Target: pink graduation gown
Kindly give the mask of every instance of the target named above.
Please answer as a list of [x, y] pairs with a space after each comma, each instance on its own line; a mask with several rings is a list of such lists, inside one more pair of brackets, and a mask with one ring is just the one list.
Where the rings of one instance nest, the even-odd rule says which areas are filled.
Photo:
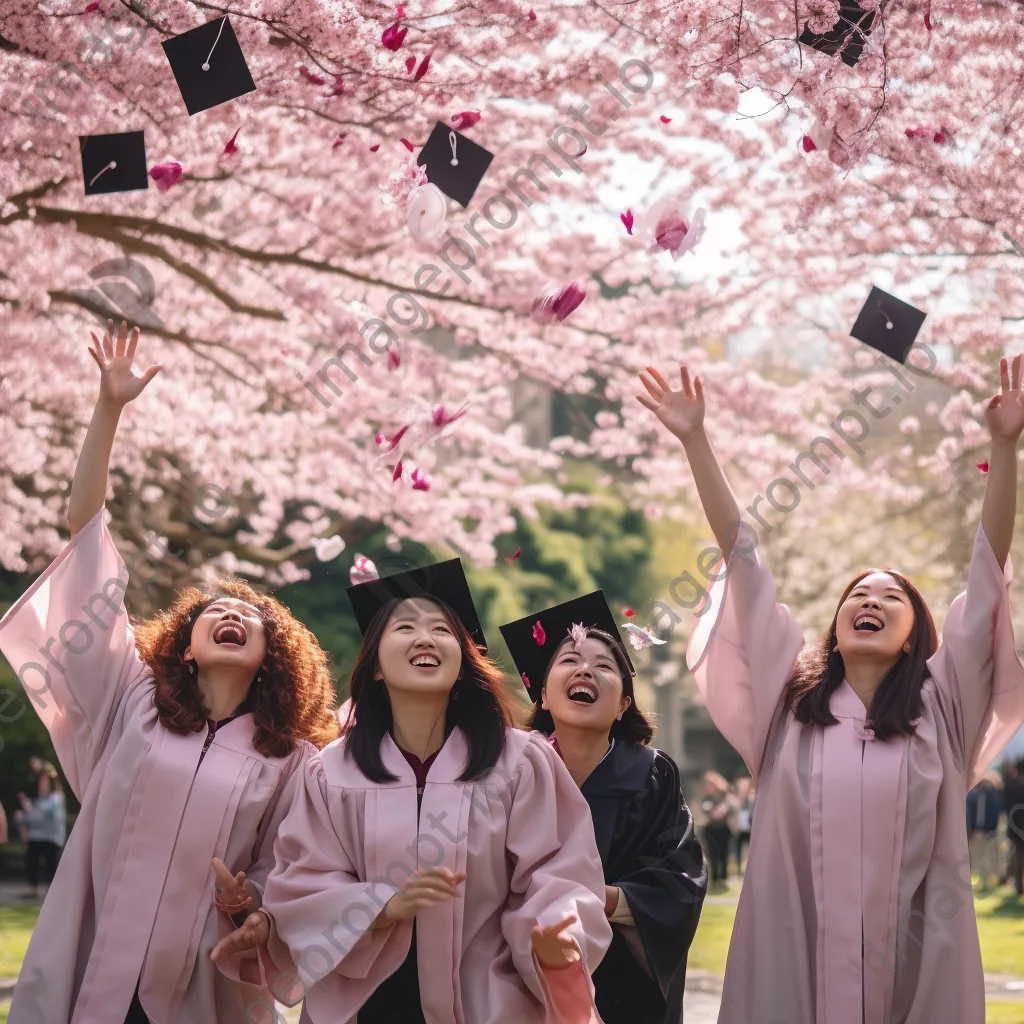
[[1008, 592], [1012, 569], [1000, 570], [983, 530], [978, 531], [966, 591], [954, 600], [923, 686], [924, 712], [914, 735], [881, 742], [864, 729], [865, 707], [845, 680], [829, 704], [838, 726], [801, 725], [783, 706], [782, 698], [804, 636], [786, 607], [775, 602], [775, 582], [759, 557], [752, 568], [735, 554], [725, 579], [714, 585], [711, 608], [692, 634], [688, 659], [714, 722], [759, 780], [749, 860], [730, 947], [719, 1024], [984, 1024], [984, 980], [972, 894], [964, 813], [966, 794], [1024, 720], [1024, 669], [1014, 647]]
[[[269, 951], [281, 973], [274, 983], [280, 1001], [294, 1003], [306, 991], [303, 1020], [321, 1024], [347, 1024], [378, 986], [401, 966], [410, 948], [412, 921], [372, 932], [375, 916], [416, 868], [441, 865], [468, 874], [459, 897], [418, 913], [416, 933], [421, 1002], [426, 1024], [576, 1024], [597, 1021], [589, 975], [610, 945], [611, 929], [604, 912], [604, 880], [588, 805], [554, 750], [540, 737], [508, 729], [504, 749], [493, 772], [480, 782], [458, 782], [469, 753], [463, 734], [454, 729], [429, 770], [417, 826], [417, 795], [414, 772], [389, 735], [382, 742], [382, 760], [398, 782], [370, 783], [345, 751], [345, 738], [330, 744], [309, 763], [291, 811], [281, 827], [275, 849], [277, 863], [267, 883], [264, 905], [275, 921]], [[579, 918], [571, 930], [583, 957], [576, 966], [553, 971], [539, 969], [532, 952], [530, 933], [536, 923], [550, 924], [571, 913]]]
[[[245, 1024], [245, 1003], [260, 991], [231, 980], [208, 958], [214, 944], [234, 926], [212, 906], [212, 857], [220, 856], [232, 871], [245, 870], [256, 907], [271, 866], [272, 843], [304, 764], [316, 749], [304, 742], [287, 758], [265, 758], [252, 747], [253, 716], [245, 713], [218, 730], [200, 764], [207, 731], [181, 736], [164, 729], [156, 715], [151, 672], [139, 659], [123, 602], [128, 575], [104, 523], [101, 510], [0, 622], [0, 648], [13, 666], [51, 736], [62, 767], [82, 807], [36, 925], [10, 1009], [9, 1024], [122, 1024], [138, 982], [142, 1005], [153, 1024]], [[241, 956], [225, 970], [242, 970]]]

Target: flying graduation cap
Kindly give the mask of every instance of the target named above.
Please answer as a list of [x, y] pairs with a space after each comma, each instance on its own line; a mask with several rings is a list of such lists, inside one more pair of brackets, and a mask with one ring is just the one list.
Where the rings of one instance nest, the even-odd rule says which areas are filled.
[[144, 131], [139, 131], [79, 137], [85, 195], [126, 192], [146, 189], [150, 186], [147, 171]]
[[452, 608], [475, 642], [486, 651], [487, 645], [480, 621], [460, 559], [456, 558], [348, 587], [346, 592], [352, 606], [360, 631], [364, 635], [376, 613], [394, 598], [403, 599], [421, 597], [440, 599]]
[[243, 53], [227, 16], [206, 23], [162, 43], [176, 81], [189, 114], [193, 115], [239, 97], [256, 89]]
[[864, 11], [855, 0], [840, 0], [839, 20], [828, 32], [820, 34], [811, 32], [807, 24], [798, 41], [832, 57], [842, 49], [841, 60], [851, 68], [857, 64], [862, 54], [867, 35], [872, 27], [876, 11]]
[[426, 168], [428, 181], [464, 208], [468, 206], [495, 156], [465, 136], [438, 121], [417, 159], [417, 164]]
[[870, 293], [850, 332], [852, 336], [904, 365], [926, 316], [925, 313], [872, 285]]
[[[622, 642], [618, 627], [602, 591], [598, 590], [501, 626], [500, 630], [531, 698], [535, 702], [540, 700], [542, 686], [551, 660], [555, 652], [575, 624], [602, 630]], [[626, 658], [633, 676], [635, 671], [627, 653]]]

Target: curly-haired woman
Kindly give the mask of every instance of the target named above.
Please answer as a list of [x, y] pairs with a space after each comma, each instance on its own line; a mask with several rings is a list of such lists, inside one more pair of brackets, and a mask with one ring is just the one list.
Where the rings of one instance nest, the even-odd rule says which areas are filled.
[[[10, 1024], [101, 1023], [243, 1024], [246, 1004], [260, 988], [254, 951], [243, 950], [215, 965], [210, 952], [259, 904], [278, 824], [290, 804], [287, 793], [311, 754], [338, 734], [326, 657], [312, 635], [281, 604], [234, 579], [212, 594], [187, 589], [168, 611], [132, 629], [123, 604], [128, 574], [103, 521], [108, 464], [120, 413], [160, 370], [152, 366], [139, 378], [131, 369], [139, 334], [123, 324], [89, 349], [101, 372], [100, 394], [76, 469], [67, 515], [73, 539], [0, 623], [0, 644], [48, 729], [68, 783], [83, 805], [32, 938], [10, 1009]], [[215, 864], [227, 890], [211, 902]]]

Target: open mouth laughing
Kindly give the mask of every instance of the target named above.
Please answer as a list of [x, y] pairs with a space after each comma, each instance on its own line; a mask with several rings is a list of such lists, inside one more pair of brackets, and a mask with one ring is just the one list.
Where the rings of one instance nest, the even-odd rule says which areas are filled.
[[414, 656], [410, 661], [413, 666], [419, 668], [430, 669], [439, 667], [440, 663], [439, 659], [436, 655], [428, 653], [421, 653]]
[[244, 647], [247, 640], [247, 634], [241, 623], [233, 620], [227, 620], [222, 622], [215, 628], [212, 639], [216, 645], [228, 645]]
[[879, 617], [870, 613], [862, 613], [855, 618], [854, 623], [854, 630], [858, 632], [867, 632], [876, 633], [883, 629], [884, 625]]
[[598, 692], [597, 688], [593, 683], [586, 681], [578, 681], [570, 685], [567, 691], [568, 700], [578, 703], [589, 705], [594, 704], [598, 698]]

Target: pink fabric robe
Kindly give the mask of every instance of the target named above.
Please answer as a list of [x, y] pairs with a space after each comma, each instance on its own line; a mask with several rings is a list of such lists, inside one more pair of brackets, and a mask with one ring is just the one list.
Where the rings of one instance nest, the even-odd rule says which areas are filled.
[[[275, 921], [269, 951], [282, 973], [274, 983], [279, 1000], [293, 1004], [306, 991], [303, 1020], [321, 1024], [347, 1024], [376, 988], [404, 962], [410, 946], [412, 921], [371, 932], [375, 917], [414, 869], [440, 865], [468, 874], [459, 897], [418, 913], [416, 933], [421, 998], [426, 1024], [575, 1024], [598, 1021], [589, 974], [599, 963], [612, 939], [604, 911], [604, 879], [587, 803], [554, 750], [542, 738], [510, 729], [494, 772], [475, 784], [458, 782], [468, 757], [468, 744], [458, 728], [450, 736], [429, 771], [417, 828], [417, 794], [414, 773], [389, 735], [382, 742], [382, 760], [398, 782], [370, 783], [345, 753], [345, 738], [328, 745], [304, 772], [304, 785], [280, 830], [275, 849], [277, 863], [267, 883], [264, 905]], [[553, 971], [539, 969], [532, 952], [530, 933], [536, 923], [550, 924], [573, 912], [579, 920], [571, 929], [583, 958], [576, 966]]]
[[759, 557], [753, 567], [734, 554], [727, 576], [712, 590], [712, 606], [692, 634], [688, 659], [715, 725], [743, 757], [757, 784], [757, 803], [747, 869], [730, 947], [719, 1024], [983, 1024], [985, 1018], [983, 973], [971, 887], [964, 812], [966, 793], [1024, 720], [1024, 669], [1014, 647], [1008, 593], [1012, 567], [1000, 570], [983, 530], [978, 532], [966, 592], [954, 600], [923, 688], [924, 712], [914, 736], [879, 742], [864, 731], [865, 707], [846, 682], [833, 694], [830, 707], [840, 724], [827, 727], [800, 724], [782, 705], [783, 693], [804, 637], [786, 607], [775, 602], [775, 582]]
[[[140, 999], [153, 1024], [245, 1024], [245, 1003], [261, 990], [230, 981], [208, 957], [215, 943], [234, 926], [212, 906], [214, 856], [220, 856], [234, 873], [244, 868], [256, 907], [271, 865], [272, 843], [304, 764], [316, 750], [306, 742], [287, 758], [265, 758], [252, 747], [253, 717], [246, 713], [218, 730], [200, 766], [206, 730], [182, 737], [165, 729], [156, 718], [151, 672], [139, 659], [122, 600], [128, 575], [99, 512], [0, 622], [0, 648], [13, 666], [51, 735], [60, 763], [82, 807], [35, 928], [10, 1009], [9, 1024], [122, 1024], [141, 974]], [[226, 969], [240, 971], [242, 957]]]

